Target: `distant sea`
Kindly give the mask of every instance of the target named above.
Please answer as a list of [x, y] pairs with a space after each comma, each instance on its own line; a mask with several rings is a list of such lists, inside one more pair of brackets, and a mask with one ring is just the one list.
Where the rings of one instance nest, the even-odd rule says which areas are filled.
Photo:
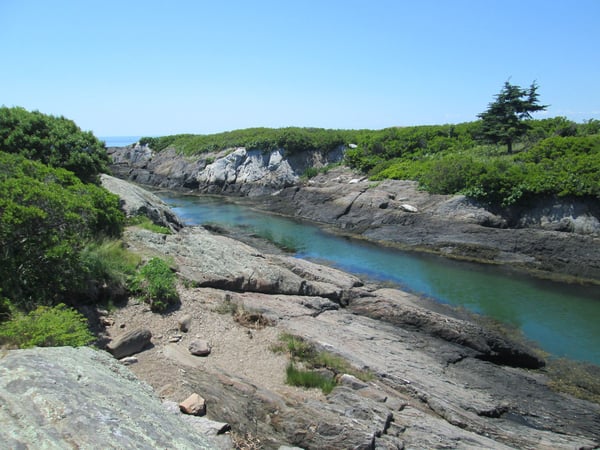
[[138, 142], [141, 136], [107, 136], [105, 137], [99, 137], [100, 140], [104, 141], [107, 147], [121, 147], [129, 145]]

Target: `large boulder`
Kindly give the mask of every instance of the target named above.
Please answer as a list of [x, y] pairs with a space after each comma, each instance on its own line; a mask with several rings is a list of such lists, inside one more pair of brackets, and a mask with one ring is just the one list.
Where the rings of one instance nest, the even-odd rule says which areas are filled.
[[176, 415], [168, 414], [148, 385], [137, 380], [129, 370], [104, 352], [87, 348], [58, 347], [9, 351], [0, 361], [0, 448], [42, 448], [181, 448], [210, 449], [215, 448], [210, 440]]
[[174, 231], [181, 229], [183, 227], [183, 223], [177, 216], [162, 200], [152, 193], [129, 182], [102, 173], [101, 178], [101, 183], [104, 188], [120, 197], [121, 207], [128, 217], [137, 216], [147, 216], [155, 224], [166, 227]]

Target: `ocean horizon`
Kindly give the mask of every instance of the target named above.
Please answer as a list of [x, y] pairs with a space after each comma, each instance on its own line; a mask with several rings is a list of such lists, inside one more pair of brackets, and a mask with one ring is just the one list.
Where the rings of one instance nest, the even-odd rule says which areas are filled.
[[105, 136], [97, 138], [105, 142], [106, 147], [122, 147], [136, 143], [140, 140], [141, 136]]

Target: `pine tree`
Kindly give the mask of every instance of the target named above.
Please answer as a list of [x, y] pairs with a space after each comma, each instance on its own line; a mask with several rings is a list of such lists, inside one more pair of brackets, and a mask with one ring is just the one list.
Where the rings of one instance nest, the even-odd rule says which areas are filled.
[[548, 105], [539, 105], [538, 100], [537, 85], [534, 81], [528, 89], [524, 89], [518, 86], [513, 85], [506, 81], [500, 93], [495, 96], [496, 100], [488, 105], [488, 109], [484, 112], [477, 115], [482, 121], [482, 132], [486, 139], [493, 143], [507, 145], [508, 153], [512, 153], [513, 145], [514, 141], [525, 134], [528, 130], [529, 126], [526, 120], [531, 118], [531, 113], [545, 110]]

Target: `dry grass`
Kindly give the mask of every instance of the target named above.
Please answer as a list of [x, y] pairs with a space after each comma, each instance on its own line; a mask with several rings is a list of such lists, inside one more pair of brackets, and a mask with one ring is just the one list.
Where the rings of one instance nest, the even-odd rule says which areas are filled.
[[234, 446], [234, 450], [258, 450], [262, 449], [261, 441], [258, 437], [253, 435], [250, 433], [239, 434], [232, 431], [231, 436]]

